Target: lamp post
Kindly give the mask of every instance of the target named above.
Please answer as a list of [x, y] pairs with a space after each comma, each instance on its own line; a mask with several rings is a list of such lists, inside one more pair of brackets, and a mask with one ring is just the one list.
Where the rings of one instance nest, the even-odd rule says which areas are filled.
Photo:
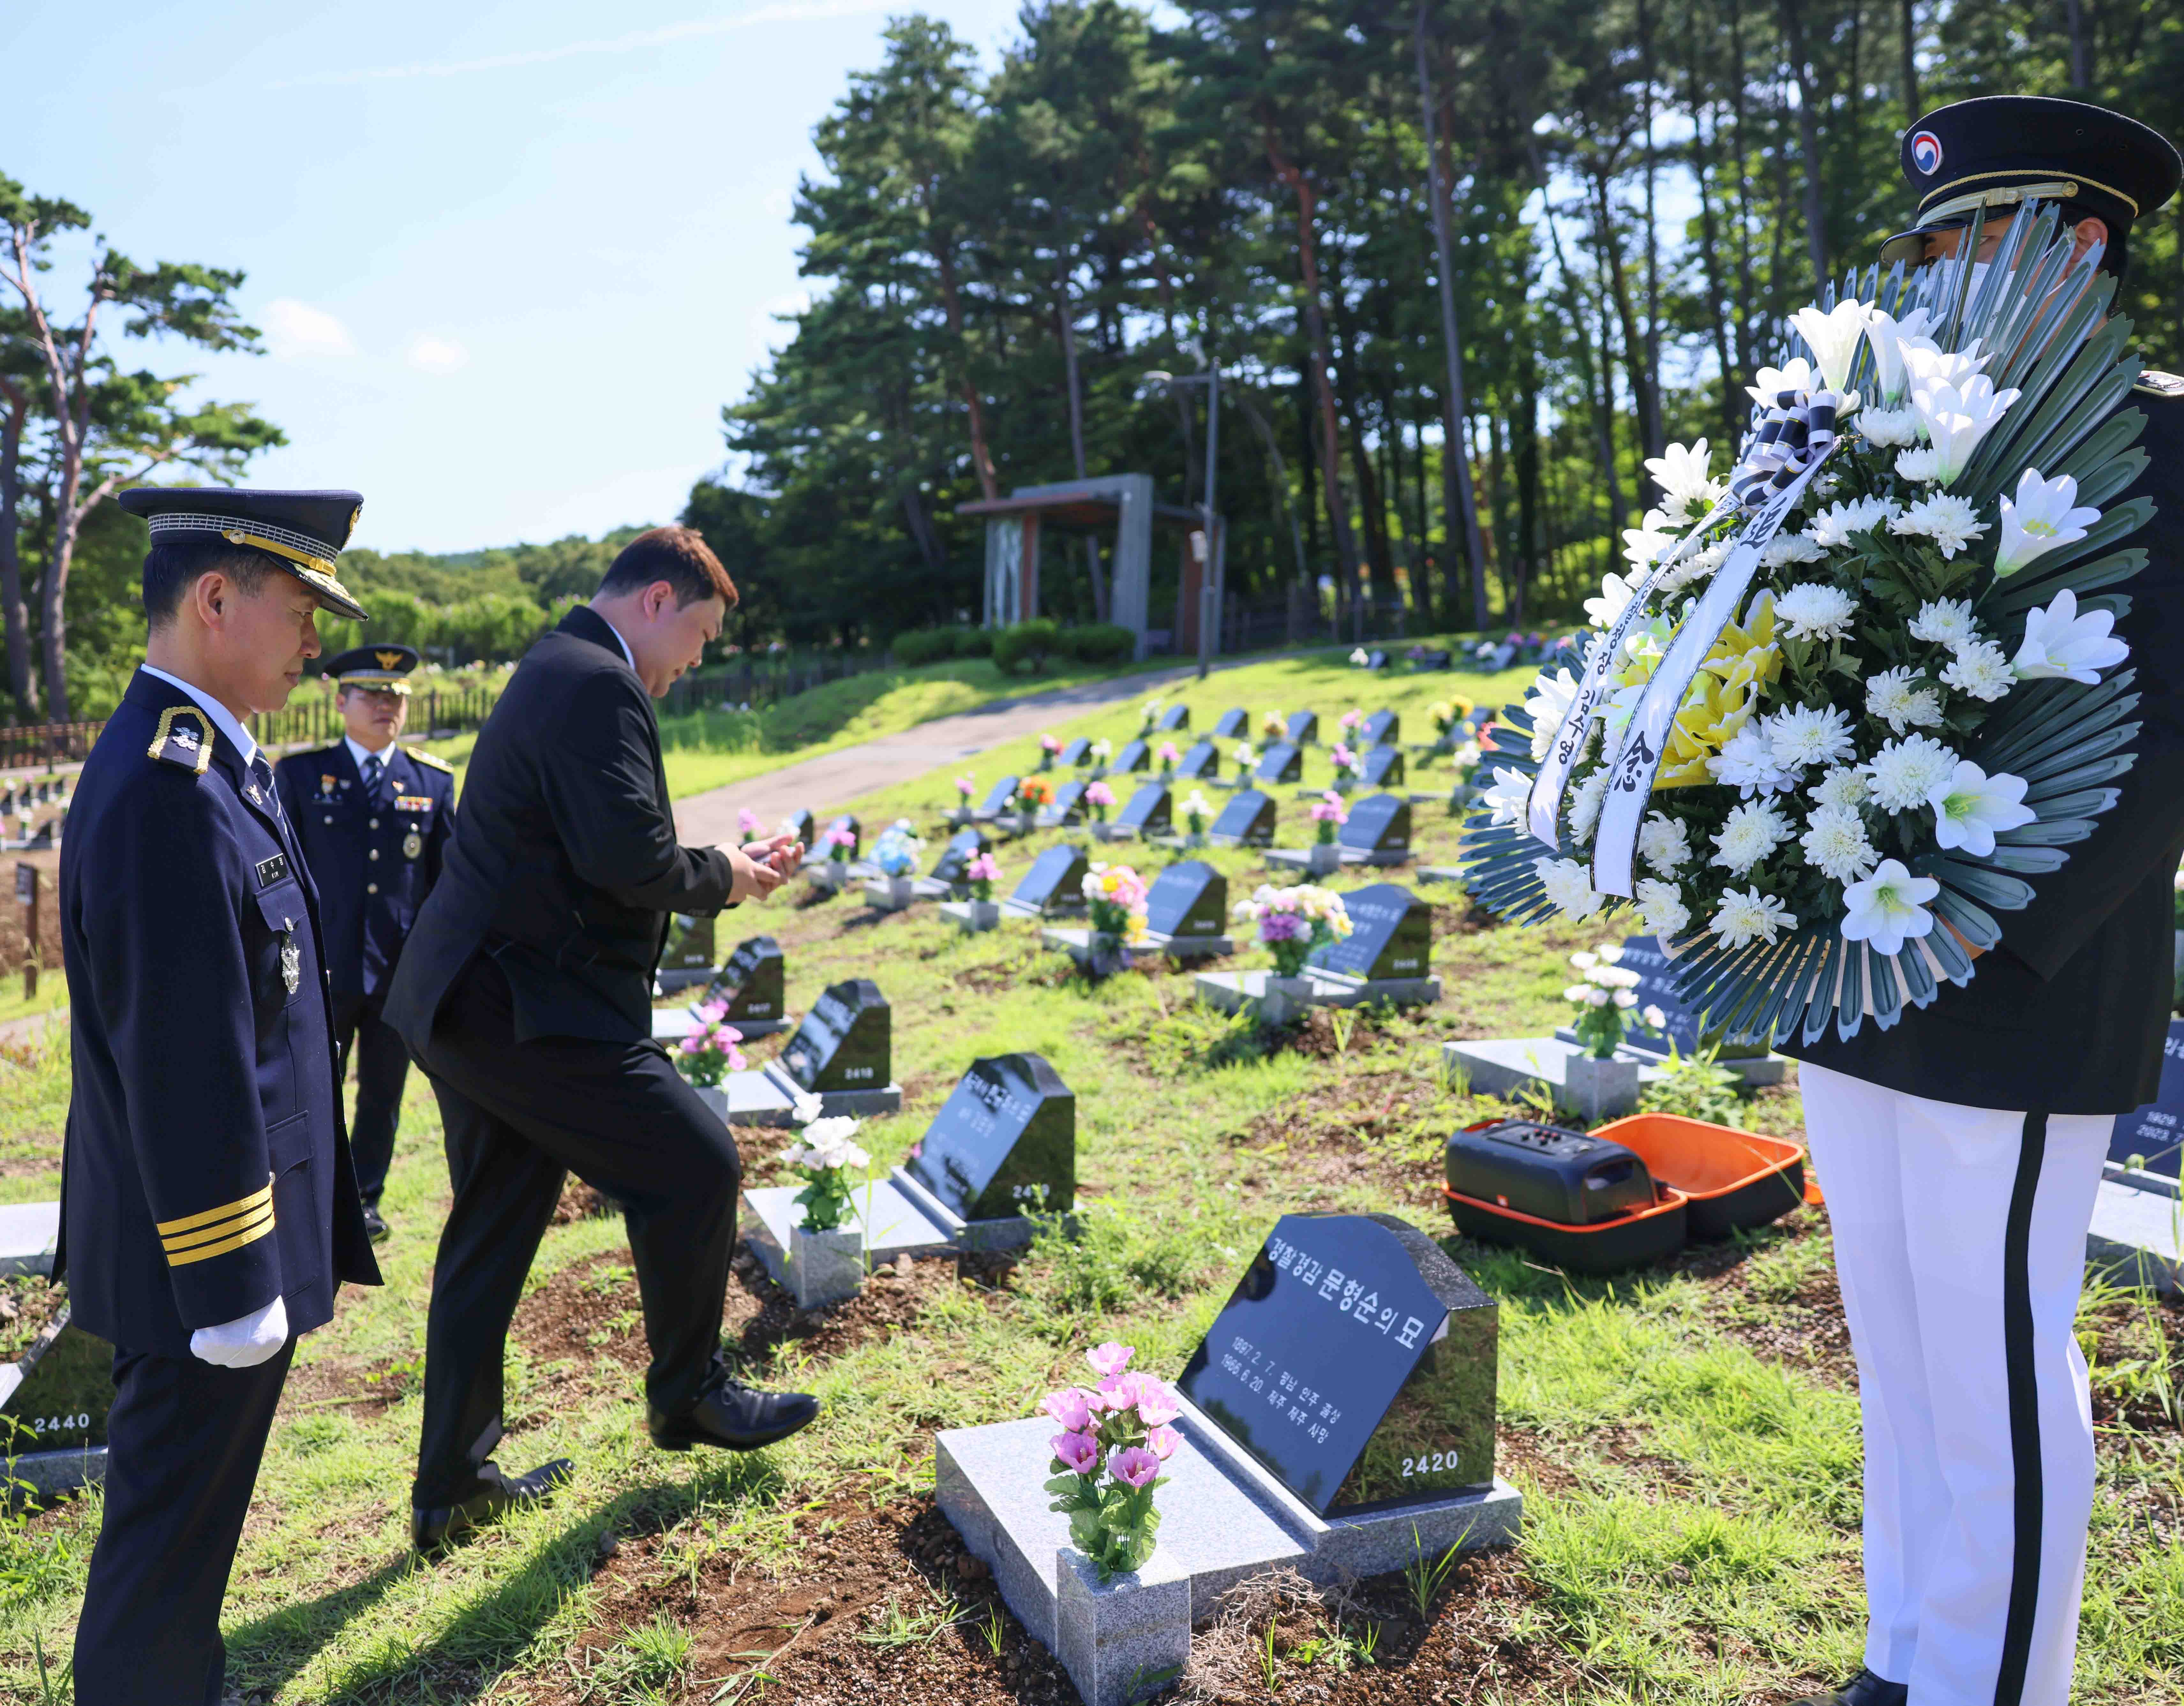
[[1162, 370], [1146, 372], [1145, 382], [1169, 386], [1206, 384], [1208, 396], [1207, 445], [1203, 491], [1200, 603], [1198, 629], [1199, 678], [1202, 681], [1208, 675], [1213, 635], [1218, 611], [1218, 574], [1224, 565], [1215, 503], [1218, 443], [1219, 377], [1217, 366], [1207, 360], [1201, 347], [1198, 349], [1202, 370], [1196, 375], [1178, 375]]

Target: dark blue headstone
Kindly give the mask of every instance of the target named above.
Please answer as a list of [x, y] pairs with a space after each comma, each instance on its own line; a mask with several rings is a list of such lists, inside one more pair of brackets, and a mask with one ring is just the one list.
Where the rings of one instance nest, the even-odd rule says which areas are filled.
[[1318, 716], [1314, 711], [1302, 710], [1292, 714], [1289, 720], [1284, 736], [1285, 742], [1293, 745], [1301, 745], [1314, 742], [1318, 736]]
[[1161, 872], [1150, 886], [1146, 899], [1148, 930], [1173, 937], [1217, 936], [1225, 933], [1228, 918], [1227, 879], [1202, 860], [1187, 859], [1172, 864]]
[[990, 847], [991, 842], [983, 830], [972, 825], [958, 831], [952, 836], [933, 865], [931, 875], [937, 881], [960, 886], [967, 882], [966, 870], [977, 855]]
[[1127, 773], [1147, 770], [1150, 764], [1150, 748], [1143, 739], [1132, 739], [1118, 752], [1113, 764], [1108, 767], [1112, 772]]
[[2148, 1170], [2175, 1178], [2180, 1176], [2180, 1146], [2184, 1146], [2184, 1020], [2171, 1020], [2164, 1044], [2158, 1094], [2154, 1102], [2115, 1119], [2109, 1159], [2126, 1164], [2133, 1155], [2143, 1158], [2139, 1164]]
[[744, 1020], [781, 1020], [785, 1015], [785, 960], [777, 940], [763, 935], [740, 942], [705, 989], [701, 1002], [726, 1002], [728, 1009], [724, 1020], [732, 1026]]
[[1189, 729], [1190, 722], [1190, 714], [1188, 706], [1179, 703], [1168, 705], [1162, 712], [1156, 725], [1156, 731], [1171, 731]]
[[1080, 736], [1072, 740], [1065, 745], [1058, 757], [1058, 764], [1072, 767], [1083, 767], [1090, 764], [1089, 749], [1091, 743], [1089, 738]]
[[1050, 847], [1040, 853], [1010, 897], [1014, 902], [1046, 910], [1060, 905], [1081, 903], [1081, 884], [1089, 868], [1085, 849], [1065, 844]]
[[1272, 847], [1276, 825], [1277, 806], [1273, 797], [1256, 789], [1244, 789], [1232, 796], [1209, 829], [1212, 835], [1234, 838], [1243, 847]]
[[1382, 883], [1345, 893], [1342, 897], [1354, 929], [1347, 939], [1323, 945], [1308, 957], [1309, 964], [1367, 980], [1420, 979], [1431, 975], [1431, 908], [1401, 885]]
[[[1665, 1053], [1672, 1042], [1680, 1053], [1688, 1055], [1719, 1040], [1723, 1056], [1734, 1057], [1766, 1052], [1765, 1040], [1749, 1032], [1726, 1038], [1704, 1026], [1702, 1014], [1693, 1011], [1679, 992], [1672, 964], [1653, 936], [1643, 935], [1626, 938], [1618, 965], [1638, 974], [1641, 981], [1632, 989], [1638, 1005], [1629, 1016], [1626, 1037], [1633, 1044]], [[1649, 1005], [1658, 1005], [1667, 1022], [1664, 1032], [1658, 1032], [1637, 1021], [1637, 1014]]]
[[1047, 1061], [1038, 1054], [1021, 1053], [975, 1059], [907, 1158], [905, 1170], [954, 1214], [966, 1220], [992, 1220], [1034, 1212], [1064, 1213], [1074, 1207], [1075, 1098]]
[[1301, 779], [1301, 753], [1295, 745], [1283, 742], [1267, 747], [1262, 753], [1253, 779], [1261, 782], [1276, 784], [1299, 782]]
[[716, 947], [715, 916], [677, 914], [671, 914], [656, 974], [668, 987], [697, 981], [714, 965]]
[[1250, 732], [1250, 714], [1243, 709], [1232, 709], [1223, 713], [1212, 729], [1211, 735], [1214, 740], [1222, 741], [1247, 738]]
[[1372, 853], [1398, 853], [1408, 849], [1411, 832], [1411, 813], [1408, 800], [1387, 792], [1364, 797], [1350, 805], [1348, 820], [1338, 830], [1337, 841], [1342, 847]]
[[790, 834], [808, 850], [814, 848], [816, 842], [816, 829], [812, 814], [807, 809], [800, 809], [790, 814], [783, 820], [780, 829]]
[[891, 1009], [872, 981], [855, 978], [829, 986], [814, 1004], [783, 1052], [782, 1064], [791, 1078], [806, 1091], [881, 1089], [891, 1083]]
[[1006, 809], [1021, 779], [1012, 775], [1002, 778], [989, 792], [980, 809], [989, 814], [996, 814]]
[[1358, 731], [1360, 742], [1364, 745], [1375, 746], [1396, 741], [1400, 735], [1401, 720], [1398, 714], [1391, 709], [1383, 709], [1368, 715]]
[[1117, 824], [1149, 834], [1167, 832], [1172, 823], [1172, 802], [1169, 789], [1164, 783], [1150, 783], [1139, 788], [1122, 808], [1117, 817]]
[[1054, 823], [1061, 825], [1074, 825], [1082, 822], [1084, 811], [1083, 796], [1089, 783], [1081, 779], [1061, 784], [1056, 791], [1054, 799], [1047, 809]]
[[23, 1377], [0, 1403], [0, 1453], [11, 1459], [20, 1453], [105, 1445], [108, 1416], [114, 1395], [114, 1347], [73, 1323], [64, 1304], [53, 1324], [44, 1331], [14, 1365]]
[[[861, 828], [860, 821], [854, 814], [844, 814], [832, 820], [827, 827], [844, 829], [853, 837], [852, 843], [848, 851], [848, 857], [853, 859], [858, 857], [861, 849]], [[832, 849], [822, 849], [828, 853]]]
[[1185, 780], [1212, 780], [1218, 777], [1219, 771], [1219, 754], [1217, 747], [1210, 741], [1202, 739], [1194, 743], [1182, 756], [1175, 772], [1177, 778]]
[[1401, 747], [1392, 745], [1373, 747], [1363, 754], [1362, 783], [1367, 786], [1383, 787], [1405, 781], [1406, 761]]

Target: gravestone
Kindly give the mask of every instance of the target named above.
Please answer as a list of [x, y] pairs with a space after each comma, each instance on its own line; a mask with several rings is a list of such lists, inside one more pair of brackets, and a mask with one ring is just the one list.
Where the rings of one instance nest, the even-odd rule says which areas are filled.
[[1186, 730], [1190, 726], [1190, 713], [1187, 704], [1175, 703], [1167, 707], [1161, 714], [1156, 725], [1158, 731], [1173, 731]]
[[1171, 827], [1173, 803], [1170, 790], [1164, 783], [1149, 783], [1137, 789], [1119, 811], [1115, 823], [1118, 829], [1132, 830], [1142, 836], [1167, 833]]
[[1285, 742], [1269, 746], [1263, 753], [1253, 777], [1256, 782], [1273, 784], [1295, 783], [1301, 781], [1301, 754], [1298, 746]]
[[1077, 825], [1084, 821], [1084, 795], [1089, 783], [1083, 780], [1073, 780], [1057, 786], [1053, 800], [1038, 814], [1039, 821], [1043, 826], [1050, 827]]
[[870, 1091], [891, 1084], [891, 1008], [873, 981], [868, 979], [852, 979], [829, 986], [817, 1000], [783, 1051], [780, 1062], [788, 1077], [805, 1092]]
[[1090, 742], [1088, 737], [1080, 736], [1072, 739], [1063, 747], [1057, 758], [1057, 763], [1065, 766], [1080, 768], [1089, 765]]
[[1217, 742], [1248, 738], [1250, 731], [1250, 714], [1243, 709], [1232, 709], [1220, 714], [1211, 731], [1211, 737]]
[[980, 814], [989, 817], [999, 814], [1006, 806], [1019, 784], [1020, 778], [1012, 775], [1004, 777], [994, 786], [978, 810]]
[[1108, 767], [1111, 772], [1128, 773], [1148, 770], [1150, 764], [1150, 749], [1146, 742], [1141, 739], [1133, 739], [1125, 745], [1116, 756], [1115, 762]]
[[778, 1028], [785, 1018], [785, 960], [777, 942], [768, 935], [740, 942], [709, 983], [699, 1003], [725, 1003], [727, 1009], [722, 1021], [750, 1035]]
[[[18, 1362], [0, 1367], [0, 1455], [14, 1456], [47, 1452], [80, 1452], [105, 1445], [108, 1414], [114, 1397], [112, 1345], [71, 1323], [65, 1308], [56, 1323], [47, 1330]], [[42, 1478], [25, 1472], [30, 1465], [20, 1464], [13, 1471], [36, 1482]]]
[[1183, 755], [1176, 768], [1175, 774], [1179, 780], [1200, 781], [1217, 779], [1219, 772], [1219, 751], [1212, 741], [1201, 739], [1194, 743]]
[[815, 847], [816, 830], [812, 814], [807, 809], [800, 809], [787, 815], [781, 825], [781, 831], [789, 834], [809, 852]]
[[15, 797], [14, 790], [10, 788], [3, 793], [0, 793], [0, 815], [12, 815], [15, 809]]
[[1375, 648], [1368, 653], [1365, 667], [1373, 671], [1380, 671], [1388, 668], [1390, 661], [1389, 654], [1385, 650]]
[[1342, 895], [1354, 928], [1346, 940], [1324, 944], [1308, 956], [1308, 966], [1372, 981], [1424, 979], [1430, 974], [1431, 908], [1400, 885], [1383, 882]]
[[1418, 648], [1409, 656], [1413, 670], [1426, 671], [1448, 670], [1452, 665], [1452, 655], [1448, 650], [1438, 648]]
[[963, 828], [952, 836], [934, 864], [930, 875], [933, 881], [952, 887], [963, 886], [967, 881], [966, 870], [979, 853], [988, 850], [992, 843], [983, 831], [975, 826]]
[[[2111, 1161], [2128, 1168], [2134, 1156], [2141, 1158], [2137, 1165], [2145, 1171], [2176, 1180], [2180, 1175], [2180, 1153], [2184, 1153], [2184, 1020], [2171, 1020], [2164, 1044], [2158, 1093], [2153, 1102], [2115, 1119], [2109, 1153]], [[1625, 964], [1630, 959], [1626, 947]]]
[[1400, 737], [1401, 720], [1397, 712], [1384, 709], [1368, 716], [1359, 728], [1358, 733], [1360, 742], [1368, 747], [1394, 742]]
[[1081, 883], [1089, 871], [1089, 858], [1084, 847], [1064, 844], [1052, 847], [1041, 853], [1004, 904], [1006, 909], [1019, 915], [1038, 915], [1064, 907], [1083, 906]]
[[[1632, 992], [1638, 1000], [1626, 1027], [1625, 1042], [1634, 1052], [1665, 1058], [1672, 1042], [1678, 1052], [1686, 1056], [1719, 1040], [1723, 1059], [1763, 1057], [1769, 1053], [1770, 1039], [1751, 1032], [1728, 1036], [1703, 1026], [1704, 1015], [1693, 1010], [1679, 992], [1672, 963], [1652, 936], [1635, 936], [1625, 939], [1618, 965], [1638, 973], [1640, 981]], [[1650, 1005], [1658, 1005], [1668, 1022], [1663, 1031], [1656, 1031], [1637, 1020], [1636, 1014]]]
[[1400, 746], [1383, 745], [1373, 747], [1363, 754], [1362, 781], [1366, 786], [1381, 787], [1403, 782], [1406, 775], [1405, 756]]
[[861, 825], [854, 814], [844, 814], [830, 821], [827, 829], [844, 828], [852, 837], [852, 843], [848, 851], [848, 858], [855, 861], [861, 852]]
[[1284, 738], [1290, 745], [1297, 746], [1316, 742], [1318, 736], [1318, 717], [1314, 711], [1302, 710], [1293, 714], [1289, 720]]
[[1211, 827], [1208, 834], [1220, 842], [1246, 847], [1270, 847], [1273, 843], [1278, 809], [1274, 797], [1256, 789], [1245, 789], [1231, 797]]
[[1358, 855], [1364, 863], [1384, 864], [1401, 863], [1408, 857], [1411, 831], [1411, 809], [1408, 800], [1388, 792], [1362, 798], [1350, 807], [1348, 819], [1337, 831], [1337, 842], [1346, 855]]
[[1212, 866], [1200, 859], [1184, 859], [1167, 866], [1150, 886], [1146, 897], [1148, 930], [1156, 936], [1187, 941], [1191, 938], [1218, 938], [1224, 936], [1228, 915], [1227, 881]]
[[907, 1158], [903, 1170], [956, 1219], [967, 1223], [1020, 1217], [1028, 1212], [1064, 1213], [1073, 1208], [1076, 1098], [1044, 1058], [1029, 1053], [975, 1059]]
[[655, 975], [661, 988], [672, 990], [706, 981], [716, 959], [716, 918], [710, 915], [691, 915], [672, 914]]
[[1429, 1237], [1395, 1216], [1300, 1214], [1283, 1215], [1187, 1365], [1178, 1386], [1184, 1396], [1322, 1518], [1393, 1508], [1493, 1486], [1498, 1308]]
[[51, 792], [50, 782], [41, 781], [36, 786], [35, 797], [37, 804], [43, 804], [50, 803]]

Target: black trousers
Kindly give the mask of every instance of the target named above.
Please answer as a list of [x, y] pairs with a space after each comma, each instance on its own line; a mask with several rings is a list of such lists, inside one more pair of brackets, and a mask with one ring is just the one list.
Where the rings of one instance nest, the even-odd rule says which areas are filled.
[[376, 1206], [382, 1193], [394, 1150], [402, 1096], [410, 1063], [407, 1051], [398, 1034], [382, 1020], [386, 984], [369, 995], [338, 997], [333, 1006], [339, 1076], [345, 1082], [353, 1054], [358, 1078], [354, 1114], [349, 1125], [352, 1154], [361, 1199], [366, 1205]]
[[741, 1165], [732, 1136], [652, 1041], [621, 1043], [564, 1038], [515, 1042], [507, 979], [492, 959], [482, 956], [456, 981], [420, 1063], [432, 1082], [442, 1112], [454, 1199], [439, 1244], [428, 1319], [424, 1412], [414, 1503], [444, 1506], [467, 1496], [502, 1432], [505, 1335], [536, 1253], [570, 1170], [623, 1206], [652, 1356], [646, 1379], [649, 1403], [671, 1414], [688, 1409], [717, 1381], [719, 1335], [734, 1243]]
[[219, 1630], [221, 1606], [266, 1440], [292, 1354], [293, 1341], [265, 1362], [248, 1370], [225, 1369], [197, 1360], [116, 1350], [103, 1525], [94, 1550], [73, 1653], [77, 1706], [220, 1706], [226, 1655]]

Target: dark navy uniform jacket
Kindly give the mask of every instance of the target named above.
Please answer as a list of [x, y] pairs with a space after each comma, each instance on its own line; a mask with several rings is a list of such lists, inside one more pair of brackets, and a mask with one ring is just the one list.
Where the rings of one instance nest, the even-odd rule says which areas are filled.
[[256, 790], [236, 748], [180, 689], [140, 671], [83, 765], [59, 861], [63, 942], [71, 1007], [73, 1086], [64, 1146], [62, 1240], [54, 1273], [68, 1281], [75, 1321], [123, 1348], [185, 1358], [192, 1331], [238, 1320], [281, 1297], [294, 1334], [328, 1322], [339, 1281], [378, 1284], [342, 1119], [316, 896], [293, 836], [282, 832], [272, 787]]
[[[2033, 878], [2034, 899], [2023, 911], [1996, 911], [2002, 942], [1979, 959], [1964, 987], [1943, 984], [1935, 1000], [1883, 1032], [1869, 1020], [1846, 1043], [1831, 1030], [1812, 1046], [1793, 1038], [1782, 1050], [1804, 1060], [1909, 1094], [1974, 1107], [2070, 1114], [2122, 1114], [2156, 1098], [2172, 996], [2174, 875], [2184, 850], [2184, 381], [2150, 373], [2124, 403], [2146, 417], [2138, 444], [2150, 457], [2147, 470], [2113, 503], [2144, 495], [2156, 504], [2155, 515], [2123, 545], [2147, 551], [2145, 570], [2113, 590], [2130, 601], [2114, 631], [2130, 644], [2140, 727], [2134, 765], [2114, 783], [2120, 798], [2059, 870]], [[1998, 638], [2013, 653], [2023, 630], [2019, 618]]]
[[371, 995], [382, 987], [424, 900], [439, 875], [443, 848], [452, 829], [454, 775], [445, 762], [395, 745], [388, 749], [376, 797], [369, 797], [346, 741], [325, 748], [289, 756], [274, 767], [284, 809], [298, 837], [320, 898], [332, 992], [337, 1003]]

